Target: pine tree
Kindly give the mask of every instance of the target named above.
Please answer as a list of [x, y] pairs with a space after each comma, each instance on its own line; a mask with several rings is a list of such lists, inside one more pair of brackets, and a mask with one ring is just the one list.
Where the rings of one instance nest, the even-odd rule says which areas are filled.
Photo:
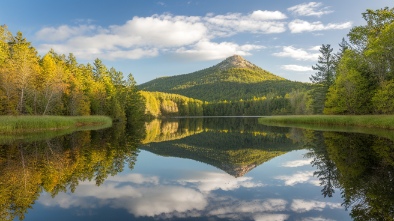
[[315, 65], [317, 66], [312, 66], [312, 69], [317, 71], [316, 75], [311, 75], [310, 80], [314, 83], [322, 84], [327, 87], [331, 86], [334, 81], [335, 75], [335, 57], [333, 53], [332, 54], [333, 48], [331, 48], [330, 44], [325, 45], [323, 44], [319, 50], [321, 54], [318, 59], [318, 64]]

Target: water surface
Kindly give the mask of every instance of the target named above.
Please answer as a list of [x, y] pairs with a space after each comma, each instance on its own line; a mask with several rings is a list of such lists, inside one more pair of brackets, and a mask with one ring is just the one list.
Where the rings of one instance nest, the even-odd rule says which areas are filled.
[[175, 119], [164, 121], [157, 120], [147, 123], [144, 128], [127, 128], [122, 124], [106, 130], [77, 132], [72, 134], [26, 141], [9, 139], [1, 145], [0, 180], [1, 218], [7, 220], [196, 220], [388, 220], [393, 218], [394, 193], [393, 174], [394, 159], [393, 141], [379, 136], [360, 133], [334, 132], [272, 127], [257, 124], [257, 118], [201, 118], [197, 119]]

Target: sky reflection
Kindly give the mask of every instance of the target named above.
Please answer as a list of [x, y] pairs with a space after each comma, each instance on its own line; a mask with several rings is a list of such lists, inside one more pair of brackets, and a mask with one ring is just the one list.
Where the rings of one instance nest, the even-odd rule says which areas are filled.
[[[213, 218], [220, 218], [230, 220], [338, 220], [334, 217], [340, 217], [344, 220], [350, 220], [347, 213], [341, 205], [341, 197], [334, 197], [328, 200], [321, 196], [318, 180], [314, 177], [312, 167], [306, 163], [310, 159], [301, 159], [304, 151], [295, 151], [284, 155], [282, 160], [276, 158], [256, 168], [251, 172], [243, 177], [236, 178], [215, 168], [201, 164], [202, 169], [188, 167], [188, 172], [180, 172], [172, 167], [166, 167], [166, 161], [178, 163], [180, 168], [185, 161], [172, 158], [165, 158], [143, 151], [136, 166], [133, 171], [125, 171], [115, 176], [108, 178], [101, 186], [96, 186], [95, 182], [81, 182], [74, 193], [60, 193], [54, 198], [47, 194], [43, 194], [37, 202], [46, 207], [56, 207], [64, 209], [78, 208], [83, 209], [104, 210], [119, 209], [124, 210], [133, 215], [135, 220], [149, 217], [157, 219], [196, 218], [204, 219]], [[153, 159], [161, 170], [165, 170], [174, 176], [163, 176], [152, 167], [148, 170], [142, 166]], [[265, 172], [274, 170], [276, 175], [271, 175]], [[83, 216], [78, 218], [85, 221], [87, 216]], [[303, 194], [298, 191], [306, 191], [310, 194]], [[292, 187], [297, 190], [292, 193]], [[304, 195], [305, 199], [298, 197]]]

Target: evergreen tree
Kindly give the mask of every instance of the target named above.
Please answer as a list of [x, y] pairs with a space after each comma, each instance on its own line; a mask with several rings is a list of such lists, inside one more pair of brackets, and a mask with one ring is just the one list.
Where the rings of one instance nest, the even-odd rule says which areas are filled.
[[325, 45], [323, 44], [319, 50], [321, 54], [318, 59], [318, 64], [315, 65], [317, 66], [312, 66], [312, 69], [317, 71], [317, 73], [316, 74], [311, 76], [310, 79], [313, 83], [321, 84], [328, 88], [330, 86], [331, 86], [334, 81], [335, 73], [335, 57], [333, 53], [332, 54], [333, 48], [331, 48], [330, 44]]
[[331, 48], [330, 44], [323, 44], [319, 50], [321, 54], [318, 59], [316, 66], [312, 66], [312, 69], [318, 71], [309, 78], [313, 83], [318, 84], [318, 87], [314, 88], [312, 92], [313, 99], [312, 104], [313, 112], [319, 114], [323, 112], [325, 100], [326, 100], [326, 96], [329, 87], [333, 84], [335, 76], [335, 67], [336, 61], [335, 56], [333, 53], [333, 48]]

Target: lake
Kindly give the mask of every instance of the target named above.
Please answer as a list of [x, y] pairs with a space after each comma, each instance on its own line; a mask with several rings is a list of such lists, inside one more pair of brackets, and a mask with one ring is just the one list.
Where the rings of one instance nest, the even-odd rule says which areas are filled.
[[128, 128], [124, 125], [118, 124], [108, 129], [93, 131], [81, 131], [66, 135], [56, 132], [34, 136], [0, 136], [0, 220], [221, 220], [300, 220], [304, 221], [353, 220], [394, 220], [394, 147], [391, 132], [376, 134], [331, 131], [265, 126], [257, 123], [257, 118], [187, 118], [183, 119], [153, 120], [140, 127]]

